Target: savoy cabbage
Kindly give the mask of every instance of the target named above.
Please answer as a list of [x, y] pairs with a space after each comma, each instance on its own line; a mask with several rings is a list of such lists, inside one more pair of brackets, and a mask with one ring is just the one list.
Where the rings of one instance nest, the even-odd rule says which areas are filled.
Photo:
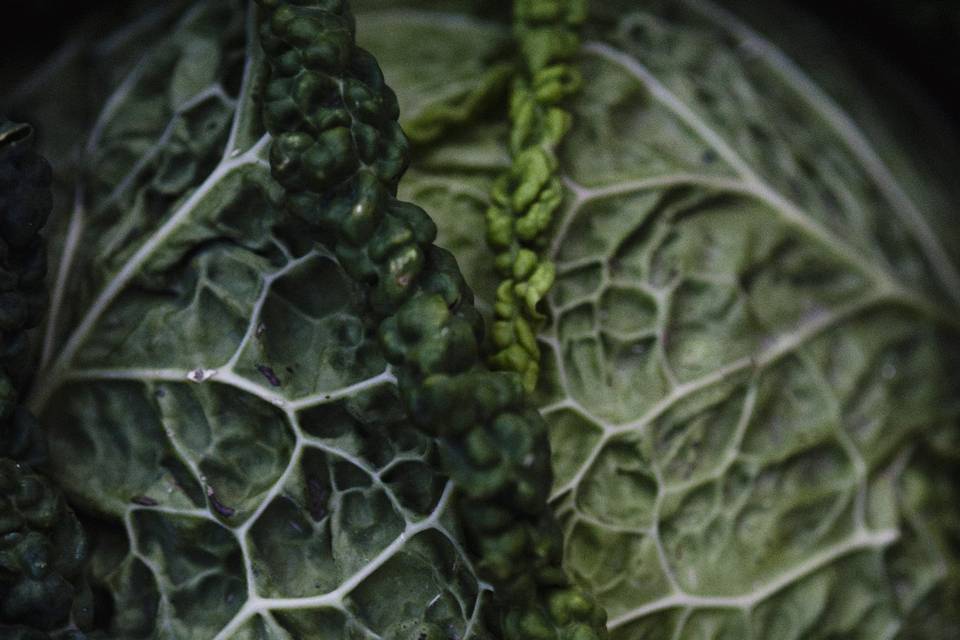
[[[953, 215], [960, 196], [940, 171], [950, 157], [916, 141], [929, 122], [888, 95], [876, 99], [861, 85], [865, 72], [832, 48], [821, 30], [781, 7], [718, 6], [707, 0], [594, 1], [575, 62], [584, 84], [564, 101], [574, 123], [556, 152], [564, 197], [542, 255], [556, 267], [555, 283], [541, 302], [539, 383], [532, 396], [549, 427], [554, 479], [550, 502], [563, 530], [564, 568], [605, 607], [613, 639], [707, 639], [954, 638], [960, 635], [960, 490], [960, 249]], [[104, 16], [35, 77], [5, 97], [0, 107], [33, 122], [54, 171], [54, 214], [48, 224], [50, 309], [36, 341], [26, 404], [39, 418], [50, 449], [44, 472], [63, 489], [87, 532], [94, 611], [89, 637], [118, 639], [485, 638], [497, 634], [495, 585], [481, 577], [438, 445], [413, 424], [361, 290], [332, 246], [283, 207], [284, 188], [271, 175], [271, 142], [261, 114], [270, 66], [258, 32], [263, 10], [240, 0], [146, 3], [135, 21]], [[495, 317], [498, 277], [483, 232], [492, 189], [511, 163], [507, 106], [514, 42], [506, 6], [478, 0], [356, 0], [352, 4], [360, 44], [375, 55], [399, 100], [401, 125], [416, 136], [399, 195], [430, 213], [488, 317]]]

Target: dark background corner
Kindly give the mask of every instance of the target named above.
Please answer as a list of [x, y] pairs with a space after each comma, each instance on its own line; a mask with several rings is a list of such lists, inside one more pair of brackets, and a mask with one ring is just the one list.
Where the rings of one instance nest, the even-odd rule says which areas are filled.
[[[960, 66], [955, 63], [960, 42], [960, 0], [869, 0], [783, 0], [814, 13], [842, 36], [862, 43], [880, 52], [901, 72], [914, 79], [935, 101], [954, 124], [960, 125]], [[65, 41], [71, 30], [96, 12], [120, 12], [130, 7], [130, 0], [32, 0], [28, 2], [8, 3], [0, 12], [0, 78], [22, 75], [23, 69], [42, 62]]]

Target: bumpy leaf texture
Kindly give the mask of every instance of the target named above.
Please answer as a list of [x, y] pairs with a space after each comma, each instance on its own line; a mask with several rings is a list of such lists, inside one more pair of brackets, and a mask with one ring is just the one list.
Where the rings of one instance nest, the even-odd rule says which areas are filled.
[[[561, 154], [569, 195], [548, 255], [557, 264], [558, 278], [548, 303], [552, 323], [541, 337], [544, 378], [538, 397], [552, 429], [555, 474], [554, 505], [566, 525], [566, 564], [607, 606], [612, 637], [621, 639], [948, 638], [957, 635], [960, 525], [956, 510], [960, 396], [957, 307], [960, 290], [954, 204], [958, 194], [935, 180], [935, 144], [920, 146], [922, 123], [907, 109], [898, 115], [913, 127], [905, 141], [834, 52], [822, 30], [807, 30], [790, 12], [757, 17], [776, 44], [725, 9], [692, 1], [594, 3], [594, 18], [580, 62], [587, 84], [572, 108], [578, 121]], [[406, 182], [407, 194], [435, 213], [450, 246], [474, 246], [469, 233], [484, 208], [470, 185], [488, 172], [485, 139], [477, 135], [426, 150]], [[468, 278], [492, 301], [485, 279], [489, 261], [458, 250]], [[902, 80], [886, 80], [882, 104], [902, 92]], [[791, 56], [795, 48], [819, 77], [815, 81]], [[787, 34], [778, 21], [802, 32]]]
[[[607, 606], [616, 640], [900, 638], [947, 639], [960, 635], [960, 524], [956, 470], [960, 457], [960, 250], [951, 216], [960, 196], [938, 177], [947, 157], [932, 143], [916, 148], [927, 121], [905, 106], [890, 120], [884, 106], [911, 93], [898, 78], [850, 71], [822, 31], [779, 8], [721, 7], [704, 0], [596, 1], [579, 63], [587, 83], [570, 107], [577, 121], [559, 156], [568, 192], [548, 254], [559, 268], [541, 341], [541, 383], [536, 396], [551, 426], [556, 481], [553, 503], [565, 526], [567, 568]], [[36, 105], [60, 184], [51, 316], [30, 403], [50, 429], [54, 474], [83, 512], [94, 547], [94, 576], [106, 638], [401, 638], [424, 614], [459, 638], [482, 636], [483, 586], [466, 559], [430, 443], [407, 428], [388, 369], [338, 263], [274, 206], [256, 102], [263, 70], [251, 18], [240, 1], [210, 0], [186, 8], [154, 8], [107, 40], [85, 42], [14, 97], [25, 108]], [[355, 3], [360, 42], [377, 56], [409, 122], [432, 106], [467, 96], [508, 52], [509, 22], [489, 20], [489, 2], [368, 0]], [[480, 297], [492, 303], [496, 281], [481, 229], [491, 181], [509, 164], [504, 113], [494, 113], [418, 149], [400, 193], [428, 209]], [[869, 77], [884, 79], [878, 102], [861, 85]]]
[[[150, 12], [142, 23], [87, 54], [96, 60], [89, 84], [111, 88], [76, 160], [63, 153], [54, 159], [61, 181], [59, 251], [55, 252], [51, 310], [30, 405], [43, 416], [50, 442], [50, 471], [82, 512], [91, 538], [93, 579], [102, 638], [407, 638], [422, 620], [432, 622], [452, 637], [482, 637], [481, 610], [489, 588], [478, 581], [463, 550], [451, 506], [451, 484], [436, 472], [434, 444], [409, 426], [360, 297], [331, 254], [313, 244], [289, 214], [271, 204], [280, 188], [271, 178], [258, 100], [265, 72], [252, 8], [241, 2], [216, 0], [191, 4], [181, 15]], [[130, 40], [152, 41], [138, 56], [129, 56]], [[39, 101], [52, 88], [28, 88]], [[109, 67], [133, 58], [124, 74]], [[72, 210], [62, 204], [72, 189]]]

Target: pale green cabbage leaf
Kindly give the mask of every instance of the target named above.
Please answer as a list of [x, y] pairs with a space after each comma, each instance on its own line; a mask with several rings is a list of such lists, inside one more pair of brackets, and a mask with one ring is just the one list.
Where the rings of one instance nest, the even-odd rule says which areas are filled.
[[[548, 302], [551, 323], [541, 337], [544, 359], [539, 401], [551, 427], [555, 476], [554, 505], [565, 526], [567, 568], [601, 599], [615, 639], [706, 639], [951, 638], [960, 634], [960, 525], [956, 471], [960, 456], [960, 321], [956, 189], [937, 179], [937, 158], [947, 157], [920, 136], [928, 122], [885, 120], [883, 100], [874, 103], [823, 31], [774, 6], [756, 21], [777, 35], [776, 44], [724, 7], [693, 1], [593, 3], [595, 16], [580, 61], [587, 86], [571, 106], [577, 122], [561, 153], [569, 197], [548, 252], [560, 274]], [[470, 280], [491, 301], [489, 258], [473, 258], [484, 204], [473, 185], [493, 162], [481, 137], [470, 136], [427, 150], [406, 183], [407, 194], [435, 213], [447, 242], [455, 248]], [[791, 57], [794, 49], [810, 63], [816, 79]], [[905, 109], [899, 119], [920, 117]]]

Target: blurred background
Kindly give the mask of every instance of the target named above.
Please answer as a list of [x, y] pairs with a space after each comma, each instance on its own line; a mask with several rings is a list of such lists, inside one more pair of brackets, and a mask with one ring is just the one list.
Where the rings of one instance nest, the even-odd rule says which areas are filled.
[[[815, 14], [852, 45], [867, 46], [877, 51], [899, 70], [920, 84], [955, 124], [960, 124], [960, 64], [956, 64], [960, 33], [960, 0], [868, 0], [783, 0]], [[0, 12], [0, 34], [3, 44], [0, 50], [0, 79], [16, 76], [44, 61], [65, 39], [71, 28], [98, 12], [121, 13], [130, 12], [131, 0], [34, 0], [29, 2], [8, 3]]]

